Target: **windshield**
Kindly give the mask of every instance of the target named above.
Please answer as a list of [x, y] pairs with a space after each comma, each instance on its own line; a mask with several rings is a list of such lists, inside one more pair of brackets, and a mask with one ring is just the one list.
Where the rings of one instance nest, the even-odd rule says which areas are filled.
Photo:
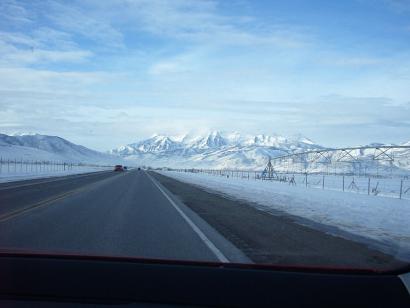
[[299, 267], [357, 269], [381, 271], [406, 267], [410, 260], [410, 38], [409, 5], [407, 1], [394, 0], [298, 1], [140, 0], [30, 1], [4, 0], [0, 5], [0, 251], [125, 257], [149, 259], [274, 265]]

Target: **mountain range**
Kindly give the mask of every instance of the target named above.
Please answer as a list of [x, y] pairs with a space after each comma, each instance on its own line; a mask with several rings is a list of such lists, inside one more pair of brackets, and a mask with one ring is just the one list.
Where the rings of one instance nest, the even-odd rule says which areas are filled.
[[[98, 164], [123, 164], [131, 166], [143, 166], [181, 168], [248, 169], [246, 170], [263, 169], [271, 156], [271, 158], [288, 154], [297, 153], [327, 148], [301, 135], [286, 137], [274, 134], [270, 135], [245, 135], [234, 132], [211, 131], [204, 134], [187, 134], [178, 136], [158, 135], [119, 147], [105, 153], [99, 152], [71, 142], [59, 137], [36, 134], [28, 134], [12, 135], [0, 134], [0, 157], [4, 159], [43, 160]], [[339, 171], [350, 172], [355, 168], [363, 168], [388, 171], [393, 167], [399, 170], [410, 170], [410, 149], [400, 149], [395, 152], [395, 160], [392, 165], [389, 161], [377, 161], [369, 159], [374, 153], [373, 149], [362, 150], [355, 154], [360, 164], [344, 164]], [[305, 167], [312, 171], [328, 171], [325, 164], [312, 164], [306, 160]], [[274, 166], [278, 170], [286, 170], [287, 166]], [[401, 145], [410, 145], [409, 141]], [[371, 144], [374, 146], [382, 144]]]
[[0, 159], [50, 161], [55, 161], [75, 163], [85, 163], [102, 165], [107, 164], [111, 165], [123, 160], [117, 156], [114, 156], [106, 153], [102, 153], [68, 141], [60, 137], [35, 134], [28, 134], [12, 135], [0, 134]]
[[[237, 169], [248, 170], [263, 169], [270, 158], [290, 154], [323, 149], [327, 148], [301, 135], [286, 137], [275, 134], [271, 135], [244, 135], [234, 132], [211, 131], [205, 134], [188, 134], [180, 136], [155, 135], [149, 138], [111, 150], [110, 154], [117, 155], [134, 164], [156, 167], [191, 168]], [[410, 149], [395, 150], [396, 159], [392, 164], [386, 160], [373, 160], [374, 149], [369, 149], [349, 153], [357, 159], [358, 164], [340, 163], [337, 168], [339, 172], [363, 172], [363, 170], [376, 173], [400, 172], [404, 170], [410, 170]], [[305, 161], [296, 166], [295, 171], [308, 170], [312, 172], [328, 172], [329, 165], [320, 163], [320, 159], [313, 163]], [[288, 170], [287, 164], [275, 165], [276, 170], [283, 171]], [[381, 146], [381, 143], [373, 143], [368, 146]], [[341, 154], [335, 152], [328, 157]], [[410, 145], [409, 141], [400, 145]], [[332, 157], [332, 161], [337, 161], [337, 157]]]
[[155, 135], [147, 139], [134, 143], [129, 144], [109, 151], [110, 154], [117, 155], [131, 162], [137, 162], [142, 165], [157, 167], [166, 166], [170, 166], [176, 168], [235, 168], [248, 169], [259, 168], [265, 166], [269, 158], [285, 154], [312, 150], [317, 149], [323, 149], [324, 147], [303, 136], [284, 137], [277, 135], [244, 135], [234, 132], [230, 132], [226, 133], [218, 131], [212, 131], [208, 133], [200, 135], [189, 134], [178, 136]]

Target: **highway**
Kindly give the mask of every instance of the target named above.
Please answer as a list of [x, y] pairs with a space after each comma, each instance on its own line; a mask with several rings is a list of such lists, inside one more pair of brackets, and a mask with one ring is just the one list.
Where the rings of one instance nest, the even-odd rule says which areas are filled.
[[160, 184], [144, 171], [135, 170], [126, 172], [106, 172], [57, 178], [0, 184], [0, 250], [66, 253], [96, 255], [125, 256], [147, 258], [226, 262], [250, 262], [245, 256], [196, 215], [170, 196]]
[[319, 266], [385, 269], [404, 265], [394, 257], [343, 236], [334, 236], [301, 220], [279, 213], [266, 213], [241, 200], [237, 200], [178, 181], [154, 172], [133, 170], [125, 172], [106, 172], [13, 182], [0, 184], [0, 251], [29, 251], [46, 253], [97, 255], [199, 261]]

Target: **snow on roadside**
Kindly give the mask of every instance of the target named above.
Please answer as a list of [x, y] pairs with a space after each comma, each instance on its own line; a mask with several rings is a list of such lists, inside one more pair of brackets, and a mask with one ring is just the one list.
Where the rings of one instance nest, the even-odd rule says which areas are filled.
[[161, 171], [162, 174], [184, 182], [194, 184], [209, 189], [240, 199], [257, 203], [267, 209], [279, 210], [289, 214], [305, 218], [324, 225], [335, 227], [347, 232], [388, 244], [389, 252], [405, 260], [410, 261], [410, 200], [403, 200], [377, 196], [345, 193], [337, 191], [311, 189], [299, 186], [295, 187], [284, 183], [217, 176], [199, 173], [187, 173], [171, 171]]

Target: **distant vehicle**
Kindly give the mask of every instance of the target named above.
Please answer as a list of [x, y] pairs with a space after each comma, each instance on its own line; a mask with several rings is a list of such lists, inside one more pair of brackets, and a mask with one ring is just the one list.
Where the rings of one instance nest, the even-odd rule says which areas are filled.
[[121, 165], [116, 165], [114, 169], [114, 171], [125, 171], [123, 166]]

